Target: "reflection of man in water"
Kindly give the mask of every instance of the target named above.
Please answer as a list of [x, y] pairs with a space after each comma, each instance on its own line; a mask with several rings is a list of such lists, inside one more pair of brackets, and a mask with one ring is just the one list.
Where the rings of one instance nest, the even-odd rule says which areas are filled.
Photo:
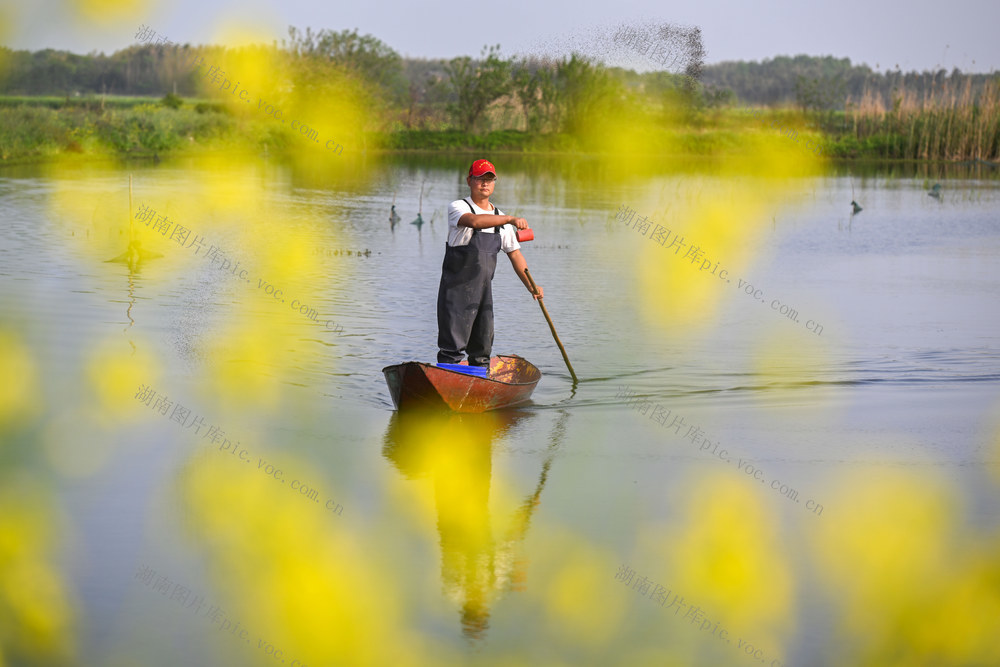
[[442, 560], [442, 582], [446, 593], [452, 600], [461, 605], [461, 621], [464, 635], [473, 639], [481, 639], [488, 627], [489, 611], [496, 584], [495, 549], [488, 505], [491, 475], [491, 441], [461, 442], [449, 455], [455, 457], [446, 465], [435, 465], [434, 473], [435, 495]]
[[491, 458], [493, 439], [510, 426], [489, 413], [481, 415], [449, 415], [437, 418], [414, 416], [406, 418], [396, 413], [386, 440], [385, 454], [406, 474], [416, 476], [430, 475], [433, 483], [441, 552], [441, 575], [444, 593], [459, 606], [463, 634], [470, 639], [482, 639], [489, 626], [490, 608], [499, 595], [511, 590], [523, 590], [525, 559], [519, 555], [532, 511], [537, 504], [548, 468], [546, 463], [537, 490], [515, 511], [509, 528], [502, 539], [494, 539], [489, 503], [492, 472]]

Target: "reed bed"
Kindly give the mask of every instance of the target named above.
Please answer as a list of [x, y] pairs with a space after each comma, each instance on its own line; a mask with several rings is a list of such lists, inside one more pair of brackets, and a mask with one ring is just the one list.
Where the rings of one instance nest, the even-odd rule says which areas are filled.
[[860, 151], [869, 155], [890, 159], [909, 159], [963, 161], [995, 161], [1000, 159], [1000, 78], [988, 82], [978, 91], [974, 92], [970, 81], [954, 86], [946, 82], [922, 96], [905, 88], [894, 90], [888, 103], [879, 95], [867, 89], [856, 103], [848, 98], [846, 120]]

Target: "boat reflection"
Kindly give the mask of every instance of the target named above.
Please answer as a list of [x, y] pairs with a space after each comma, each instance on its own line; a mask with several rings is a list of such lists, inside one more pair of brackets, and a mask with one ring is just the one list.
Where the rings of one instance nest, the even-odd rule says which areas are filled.
[[492, 461], [493, 443], [508, 434], [519, 422], [538, 415], [528, 412], [507, 410], [475, 414], [432, 412], [394, 412], [384, 438], [383, 453], [409, 479], [431, 479], [434, 491], [434, 501], [441, 554], [441, 574], [444, 593], [459, 606], [462, 633], [469, 640], [483, 639], [489, 626], [491, 606], [508, 592], [525, 590], [527, 558], [523, 555], [523, 541], [539, 499], [563, 429], [558, 427], [569, 413], [563, 413], [546, 451], [547, 455], [534, 490], [509, 512], [494, 518], [490, 510], [490, 487], [500, 482], [494, 478]]

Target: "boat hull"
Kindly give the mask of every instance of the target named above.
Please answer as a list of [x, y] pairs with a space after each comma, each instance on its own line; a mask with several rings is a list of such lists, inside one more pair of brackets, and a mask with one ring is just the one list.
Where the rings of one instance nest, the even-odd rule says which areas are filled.
[[425, 409], [435, 408], [474, 413], [514, 406], [528, 401], [541, 376], [540, 371], [528, 361], [518, 356], [499, 355], [491, 358], [489, 375], [485, 378], [445, 369], [421, 362], [410, 362], [389, 366], [382, 369], [396, 410]]

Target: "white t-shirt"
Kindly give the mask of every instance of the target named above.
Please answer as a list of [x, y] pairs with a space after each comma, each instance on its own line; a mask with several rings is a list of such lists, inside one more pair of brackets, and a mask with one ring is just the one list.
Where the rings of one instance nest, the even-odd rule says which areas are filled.
[[[451, 246], [465, 246], [470, 242], [474, 231], [472, 227], [458, 226], [458, 221], [463, 214], [470, 213], [494, 215], [494, 211], [480, 208], [469, 198], [452, 201], [448, 209], [448, 220], [449, 230], [447, 243]], [[520, 246], [516, 238], [516, 227], [510, 223], [498, 228], [494, 227], [480, 229], [478, 233], [495, 233], [499, 229], [501, 242], [501, 250], [508, 253], [518, 250]], [[502, 212], [497, 209], [497, 213], [502, 216]]]

